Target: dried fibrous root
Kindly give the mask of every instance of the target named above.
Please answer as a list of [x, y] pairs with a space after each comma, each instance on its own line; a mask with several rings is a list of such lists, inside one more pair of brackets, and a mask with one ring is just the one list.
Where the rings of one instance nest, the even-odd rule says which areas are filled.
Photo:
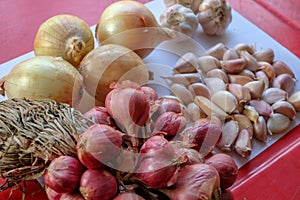
[[47, 165], [55, 158], [61, 155], [65, 155], [76, 156], [76, 142], [80, 134], [84, 132], [92, 122], [84, 119], [82, 114], [67, 104], [62, 103], [58, 103], [52, 100], [39, 100], [17, 99], [9, 99], [0, 102], [0, 177], [6, 179], [4, 183], [0, 185], [0, 192], [12, 187], [22, 181], [31, 180], [38, 178], [42, 175]]

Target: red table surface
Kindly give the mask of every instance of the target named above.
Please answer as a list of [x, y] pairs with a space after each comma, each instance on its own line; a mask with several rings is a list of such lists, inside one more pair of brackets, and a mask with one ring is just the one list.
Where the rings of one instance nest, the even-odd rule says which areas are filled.
[[[268, 199], [277, 200], [293, 200], [300, 199], [300, 126], [298, 126], [272, 146], [245, 165], [239, 171], [239, 175], [237, 180], [231, 188], [233, 192], [235, 199], [248, 200], [264, 200]], [[0, 0], [0, 50], [1, 54], [0, 59], [0, 64], [29, 52], [33, 50], [33, 43], [36, 32], [40, 24], [51, 16], [64, 13], [73, 14], [83, 19], [90, 25], [96, 24], [101, 14], [105, 7], [116, 0], [90, 0], [86, 1], [74, 0]], [[297, 13], [300, 8], [300, 1], [287, 0], [228, 0], [231, 6], [242, 15], [255, 24], [300, 58], [300, 26], [298, 22], [300, 17]], [[43, 199], [47, 199], [39, 184], [35, 181], [27, 182], [27, 200]], [[11, 192], [10, 200], [21, 199], [21, 194], [17, 189]], [[11, 191], [0, 192], [0, 200], [7, 200]], [[138, 0], [145, 3], [151, 0]]]

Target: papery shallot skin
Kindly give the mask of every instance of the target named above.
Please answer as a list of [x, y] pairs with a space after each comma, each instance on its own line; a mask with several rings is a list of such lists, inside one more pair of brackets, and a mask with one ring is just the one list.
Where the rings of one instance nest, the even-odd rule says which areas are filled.
[[72, 192], [78, 188], [80, 181], [81, 176], [84, 172], [85, 171], [85, 167], [75, 158], [70, 156], [60, 156], [51, 161], [51, 162], [46, 171], [44, 175], [44, 179], [45, 185], [53, 190], [58, 193], [68, 193]]
[[137, 84], [128, 84], [128, 80], [119, 84], [112, 84], [113, 89], [107, 94], [105, 101], [105, 106], [108, 112], [115, 120], [118, 125], [127, 132], [127, 134], [135, 135], [138, 127], [143, 126], [148, 122], [150, 115], [150, 104], [145, 94]]
[[200, 164], [187, 165], [178, 172], [177, 181], [173, 189], [165, 189], [164, 192], [166, 194], [173, 200], [199, 200], [218, 199], [220, 194], [220, 180], [219, 175], [217, 171], [214, 167], [204, 164], [198, 163]]
[[176, 180], [176, 172], [177, 168], [176, 157], [175, 151], [173, 147], [166, 139], [161, 136], [153, 136], [145, 142], [141, 148], [136, 170], [135, 171], [135, 178], [143, 183], [147, 186], [151, 188], [158, 189], [167, 187], [173, 185]]
[[60, 200], [85, 200], [81, 194], [77, 191], [73, 193], [63, 193], [61, 196]]
[[45, 191], [47, 196], [49, 200], [60, 200], [61, 196], [62, 196], [62, 193], [59, 193], [47, 186], [45, 186]]
[[188, 147], [188, 145], [181, 141], [173, 140], [169, 142], [173, 145], [176, 155], [176, 157], [180, 163], [181, 164], [186, 165], [190, 165], [200, 163], [204, 163], [204, 161], [199, 152], [194, 149]]
[[77, 149], [78, 159], [89, 169], [102, 167], [104, 165], [108, 162], [112, 160], [118, 155], [121, 150], [122, 140], [122, 136], [120, 132], [111, 127], [107, 125], [100, 124], [96, 124], [89, 127], [81, 136], [78, 141], [77, 145]]
[[128, 192], [126, 192], [121, 194], [120, 194], [113, 199], [114, 200], [143, 200], [145, 199], [137, 194]]
[[109, 200], [115, 196], [117, 192], [117, 186], [118, 188], [117, 182], [115, 178], [109, 171], [99, 168], [100, 169], [89, 169], [84, 172], [81, 178], [79, 190], [84, 199], [93, 200]]
[[154, 131], [157, 132], [159, 131], [167, 133], [167, 136], [172, 137], [179, 133], [180, 132], [185, 128], [187, 124], [187, 120], [185, 118], [181, 113], [170, 112], [166, 112], [162, 114], [156, 119], [156, 121], [154, 125]]
[[110, 116], [105, 107], [101, 106], [95, 106], [89, 110], [85, 113], [84, 112], [84, 117], [91, 120], [95, 122], [95, 123], [108, 125], [114, 128], [116, 128], [116, 125], [112, 117]]
[[235, 181], [238, 175], [238, 169], [237, 165], [234, 160], [230, 155], [223, 153], [219, 153], [211, 156], [206, 160], [205, 159], [205, 163], [209, 165], [214, 167], [218, 172], [220, 177], [220, 186], [222, 190], [224, 190], [230, 187]]
[[171, 112], [180, 113], [182, 112], [182, 108], [181, 104], [177, 101], [172, 99], [166, 99], [162, 98], [164, 99], [160, 99], [155, 102], [158, 104], [158, 110], [159, 114], [161, 114], [165, 112]]
[[183, 131], [182, 135], [183, 141], [189, 143], [191, 148], [198, 150], [202, 157], [204, 157], [212, 151], [217, 143], [221, 135], [221, 128], [220, 124], [209, 118], [201, 118], [195, 122], [193, 126]]

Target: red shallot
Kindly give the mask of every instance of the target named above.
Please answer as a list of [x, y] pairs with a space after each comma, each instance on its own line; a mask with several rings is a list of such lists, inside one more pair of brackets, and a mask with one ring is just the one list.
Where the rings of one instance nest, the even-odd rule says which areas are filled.
[[75, 193], [64, 193], [62, 194], [60, 199], [58, 200], [85, 200], [82, 195], [78, 192], [73, 192]]
[[199, 163], [203, 163], [203, 160], [199, 152], [194, 149], [186, 147], [189, 145], [181, 141], [173, 140], [169, 142], [174, 146], [175, 150], [176, 156], [178, 159], [180, 163], [180, 164], [184, 164], [189, 165]]
[[150, 105], [147, 98], [145, 94], [137, 84], [130, 84], [130, 81], [124, 81], [120, 84], [111, 84], [111, 87], [113, 87], [112, 91], [110, 91], [106, 97], [105, 102], [105, 106], [108, 112], [115, 120], [122, 130], [123, 128], [127, 134], [131, 135], [136, 136], [139, 127], [144, 126], [148, 122], [150, 114]]
[[89, 127], [81, 136], [78, 141], [77, 146], [77, 152], [79, 160], [88, 168], [97, 168], [101, 167], [108, 162], [115, 158], [119, 153], [121, 149], [120, 148], [122, 144], [122, 137], [121, 133], [117, 131], [113, 128], [107, 125], [100, 124], [96, 124]]
[[182, 112], [182, 108], [181, 104], [177, 101], [172, 99], [164, 98], [157, 100], [157, 104], [159, 105], [158, 110], [159, 114], [161, 114], [165, 112], [171, 112], [180, 113]]
[[72, 192], [78, 188], [80, 181], [81, 176], [86, 168], [75, 158], [70, 156], [61, 156], [57, 158], [51, 161], [51, 162], [45, 173], [44, 178], [45, 185], [50, 188], [59, 193], [68, 193]]
[[115, 123], [113, 119], [108, 113], [105, 107], [99, 106], [94, 106], [94, 107], [90, 109], [90, 110], [85, 113], [84, 112], [84, 117], [91, 120], [95, 122], [95, 123], [108, 125], [114, 128], [116, 128], [116, 127]]
[[114, 198], [113, 200], [143, 200], [145, 199], [137, 194], [129, 192], [124, 192], [126, 193], [123, 193]]
[[235, 181], [237, 177], [238, 173], [238, 168], [234, 160], [230, 155], [223, 153], [218, 153], [220, 154], [215, 154], [208, 158], [205, 162], [207, 164], [214, 167], [218, 172], [220, 177], [220, 186], [222, 190], [224, 190], [230, 187]]
[[187, 129], [182, 133], [183, 137], [183, 141], [189, 143], [192, 149], [198, 150], [202, 157], [204, 157], [211, 152], [217, 143], [221, 135], [221, 127], [219, 123], [214, 120], [216, 119], [210, 118], [201, 118], [195, 122], [193, 126], [193, 127]]
[[156, 121], [154, 125], [154, 132], [160, 131], [165, 132], [166, 132], [168, 137], [172, 137], [179, 133], [180, 132], [185, 128], [187, 124], [187, 120], [186, 119], [181, 113], [170, 112], [166, 112], [162, 114], [156, 119]]
[[101, 199], [102, 200], [109, 200], [116, 195], [118, 187], [117, 182], [115, 178], [109, 171], [102, 169], [88, 169], [83, 173], [81, 178], [79, 190], [83, 197], [87, 200], [97, 200]]
[[49, 200], [60, 200], [61, 196], [62, 196], [62, 193], [59, 193], [47, 186], [45, 186], [45, 191], [47, 196]]
[[178, 172], [177, 181], [175, 185], [174, 184], [174, 189], [165, 189], [164, 192], [166, 194], [173, 200], [185, 200], [214, 199], [218, 199], [220, 192], [220, 179], [217, 170], [213, 167], [206, 164], [200, 164], [187, 165]]
[[174, 184], [176, 180], [176, 172], [177, 168], [176, 157], [175, 151], [172, 145], [164, 138], [160, 136], [152, 136], [143, 144], [141, 148], [137, 166], [135, 173], [136, 173], [135, 178], [143, 183], [147, 186], [156, 189], [162, 188], [170, 186]]

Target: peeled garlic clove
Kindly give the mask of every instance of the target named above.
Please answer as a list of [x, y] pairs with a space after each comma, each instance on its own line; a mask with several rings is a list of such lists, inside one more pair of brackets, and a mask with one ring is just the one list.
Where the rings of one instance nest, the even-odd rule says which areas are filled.
[[221, 119], [224, 119], [228, 117], [228, 114], [215, 104], [209, 99], [205, 97], [201, 96], [196, 96], [194, 100], [194, 101], [206, 115], [211, 116], [215, 116]]
[[181, 56], [175, 64], [175, 68], [174, 66], [173, 70], [176, 73], [193, 73], [197, 72], [198, 64], [198, 60], [195, 54], [191, 52], [189, 52]]
[[239, 57], [238, 52], [237, 54], [236, 50], [229, 48], [231, 49], [228, 49], [224, 52], [222, 60], [223, 59], [224, 61], [228, 60], [232, 60], [240, 58]]
[[240, 53], [240, 57], [245, 59], [246, 63], [246, 64], [245, 68], [250, 70], [254, 72], [255, 70], [256, 72], [259, 67], [257, 60], [247, 51], [241, 51]]
[[189, 86], [188, 87], [189, 91], [195, 96], [203, 96], [210, 99], [211, 95], [209, 88], [204, 84], [202, 83], [194, 83]]
[[228, 49], [225, 44], [221, 43], [217, 43], [217, 44], [211, 47], [205, 52], [206, 54], [214, 57], [220, 60], [222, 59], [224, 54], [227, 50]]
[[289, 74], [281, 74], [276, 77], [275, 78], [272, 83], [272, 86], [278, 88], [285, 90], [288, 94], [289, 93], [293, 91], [295, 86], [295, 81], [293, 77]]
[[212, 56], [208, 55], [204, 55], [206, 56], [200, 56], [198, 59], [198, 65], [200, 70], [205, 74], [209, 71], [213, 69], [221, 68], [221, 66], [220, 61], [216, 58]]
[[236, 114], [232, 115], [233, 119], [237, 121], [239, 126], [239, 130], [247, 129], [249, 134], [250, 134], [250, 138], [252, 138], [253, 134], [253, 126], [250, 120], [246, 115], [242, 114]]
[[282, 100], [286, 100], [288, 97], [288, 93], [285, 91], [279, 88], [272, 87], [267, 89], [263, 92], [262, 96], [262, 100], [266, 101], [267, 103], [272, 104], [278, 101]]
[[209, 71], [208, 71], [206, 75], [207, 78], [218, 78], [222, 79], [225, 83], [228, 83], [229, 80], [228, 79], [227, 73], [224, 70], [220, 69], [213, 69]]
[[215, 92], [222, 91], [226, 90], [226, 85], [224, 81], [219, 78], [205, 78], [205, 83], [209, 89], [212, 96]]
[[275, 73], [275, 76], [278, 76], [280, 74], [286, 74], [284, 73], [290, 74], [293, 78], [295, 77], [293, 72], [288, 65], [284, 62], [280, 60], [276, 61], [272, 64], [272, 65], [274, 69]]
[[253, 106], [245, 105], [244, 107], [243, 114], [249, 118], [252, 122], [256, 122], [258, 120], [259, 114]]
[[214, 93], [211, 98], [211, 101], [214, 103], [227, 113], [229, 114], [231, 113], [236, 109], [238, 102], [234, 95], [233, 94], [229, 92], [224, 90], [225, 91], [219, 91]]
[[265, 118], [263, 116], [259, 116], [256, 122], [253, 123], [253, 132], [254, 138], [255, 138], [260, 141], [266, 143], [267, 141], [267, 127]]
[[275, 102], [271, 107], [274, 113], [278, 113], [282, 114], [286, 116], [291, 120], [294, 120], [296, 116], [296, 111], [292, 104], [287, 101], [277, 101], [279, 102]]
[[264, 89], [265, 89], [269, 88], [270, 84], [270, 82], [269, 78], [264, 71], [258, 70], [260, 71], [256, 71], [255, 74], [257, 80], [260, 80], [264, 82]]
[[231, 151], [232, 147], [233, 144], [237, 137], [239, 133], [239, 129], [238, 124], [235, 120], [231, 120], [226, 122], [225, 122], [223, 126], [222, 125], [222, 130], [221, 137], [217, 145], [221, 150], [227, 152]]
[[197, 73], [186, 73], [182, 74], [176, 74], [168, 76], [161, 76], [162, 79], [168, 80], [172, 82], [172, 83], [176, 83], [186, 85], [184, 86], [189, 86], [190, 84], [197, 83], [201, 82], [202, 79], [201, 74]]
[[265, 48], [267, 49], [264, 49], [257, 51], [253, 54], [254, 58], [259, 62], [261, 61], [271, 63], [273, 63], [274, 57], [274, 53], [273, 49], [269, 48]]
[[235, 142], [234, 148], [235, 150], [240, 156], [245, 157], [249, 157], [251, 155], [252, 151], [252, 143], [249, 132], [247, 129], [242, 129], [239, 133], [237, 138]]
[[288, 130], [289, 127], [291, 123], [291, 120], [286, 116], [282, 114], [278, 113], [274, 113], [268, 118], [267, 125], [268, 132], [272, 135], [273, 134], [281, 134]]
[[290, 102], [298, 113], [300, 110], [300, 91], [298, 91], [294, 93], [288, 98], [288, 102]]
[[170, 88], [173, 94], [179, 98], [183, 103], [183, 104], [187, 105], [192, 102], [194, 101], [194, 97], [192, 93], [183, 85], [181, 84], [176, 83], [172, 84]]
[[244, 85], [249, 82], [253, 81], [253, 79], [248, 76], [233, 74], [228, 74], [229, 80], [230, 83], [234, 83], [242, 85]]
[[239, 52], [246, 51], [250, 54], [252, 55], [255, 51], [255, 48], [252, 46], [248, 44], [244, 43], [237, 43], [239, 44], [235, 45], [233, 49], [239, 54], [241, 53]]
[[259, 69], [260, 70], [261, 70], [265, 73], [269, 80], [269, 81], [273, 81], [273, 80], [275, 77], [275, 70], [273, 66], [269, 63], [268, 62], [264, 62], [260, 61], [259, 63], [258, 61]]
[[246, 62], [245, 59], [241, 58], [237, 58], [239, 59], [230, 60], [226, 60], [220, 61], [221, 65], [221, 66], [226, 72], [231, 73], [238, 73], [242, 71], [245, 67], [246, 66]]
[[254, 107], [255, 109], [259, 114], [260, 115], [267, 117], [269, 117], [273, 112], [271, 107], [270, 104], [269, 104], [263, 100], [251, 100], [249, 103], [249, 105]]
[[244, 86], [239, 84], [232, 83], [228, 85], [228, 91], [232, 93], [237, 99], [239, 103], [240, 104], [244, 104], [248, 103], [251, 99], [251, 95], [249, 89]]
[[202, 111], [198, 105], [193, 102], [187, 105], [187, 109], [188, 115], [191, 120], [195, 122], [196, 121], [201, 118], [205, 118], [206, 116], [206, 114]]
[[250, 92], [252, 100], [253, 99], [259, 98], [261, 97], [263, 92], [264, 92], [265, 88], [264, 82], [260, 80], [256, 81], [257, 80], [253, 81], [252, 81], [245, 84], [244, 86], [248, 88]]
[[237, 73], [238, 75], [247, 76], [254, 80], [256, 78], [254, 72], [251, 71], [247, 69], [243, 69], [241, 72]]

